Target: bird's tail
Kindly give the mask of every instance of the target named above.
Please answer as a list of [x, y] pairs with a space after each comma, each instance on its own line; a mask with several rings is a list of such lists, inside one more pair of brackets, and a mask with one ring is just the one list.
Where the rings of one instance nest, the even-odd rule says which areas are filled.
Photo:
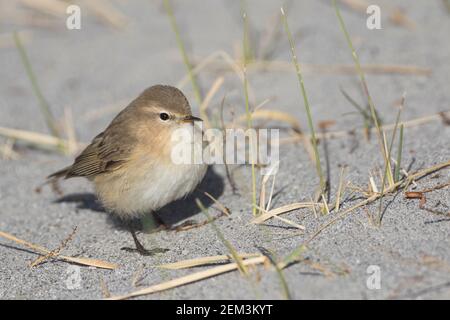
[[54, 173], [48, 176], [47, 179], [50, 180], [56, 179], [63, 178], [67, 177], [67, 175], [69, 171], [70, 167], [67, 167]]

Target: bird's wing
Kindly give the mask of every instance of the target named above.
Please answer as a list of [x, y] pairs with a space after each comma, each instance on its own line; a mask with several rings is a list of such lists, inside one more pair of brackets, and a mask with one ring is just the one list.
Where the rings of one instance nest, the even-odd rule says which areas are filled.
[[121, 130], [117, 130], [116, 127], [110, 127], [94, 138], [90, 145], [86, 147], [82, 153], [76, 158], [72, 166], [68, 167], [64, 178], [77, 177], [91, 177], [116, 170], [129, 160], [132, 150], [131, 146], [134, 145], [132, 138]]
[[131, 155], [137, 139], [133, 133], [136, 130], [131, 130], [135, 124], [135, 120], [128, 111], [131, 105], [119, 113], [105, 130], [94, 138], [91, 143], [87, 146], [75, 160], [72, 165], [57, 172], [47, 178], [57, 178], [86, 177], [90, 178], [100, 174], [114, 171], [118, 169], [125, 163], [131, 159]]

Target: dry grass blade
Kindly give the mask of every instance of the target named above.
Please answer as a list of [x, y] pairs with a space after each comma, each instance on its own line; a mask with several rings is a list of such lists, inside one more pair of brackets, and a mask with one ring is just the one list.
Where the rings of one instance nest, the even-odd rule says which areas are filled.
[[[184, 276], [162, 283], [155, 285], [139, 290], [133, 292], [125, 295], [111, 297], [110, 300], [119, 300], [128, 299], [134, 297], [146, 295], [166, 290], [185, 285], [191, 283], [206, 279], [211, 277], [229, 272], [238, 269], [239, 267], [237, 263], [231, 263], [225, 265], [212, 268], [203, 271], [197, 272]], [[267, 258], [262, 256], [245, 260], [241, 263], [245, 266], [248, 266], [265, 263]]]
[[427, 193], [442, 189], [446, 188], [450, 186], [450, 182], [446, 183], [440, 184], [434, 187], [427, 189], [419, 191], [417, 192], [426, 193]]
[[277, 219], [283, 222], [296, 228], [301, 230], [305, 230], [305, 226], [301, 225], [284, 218], [280, 217], [276, 215], [272, 217], [276, 219]]
[[130, 99], [125, 99], [123, 100], [119, 100], [114, 102], [114, 104], [108, 105], [90, 110], [81, 115], [83, 120], [87, 122], [90, 122], [109, 114], [118, 113], [124, 106], [128, 105]]
[[101, 0], [96, 0], [94, 1], [83, 1], [84, 4], [89, 7], [92, 12], [98, 16], [101, 20], [117, 29], [122, 29], [127, 25], [128, 21], [127, 17], [114, 7], [109, 1]]
[[76, 134], [74, 126], [73, 114], [71, 108], [65, 108], [64, 111], [64, 118], [65, 130], [67, 137], [67, 152], [70, 154], [75, 154], [78, 150], [78, 146]]
[[416, 26], [416, 24], [404, 13], [402, 9], [398, 8], [395, 8], [391, 10], [389, 17], [390, 21], [396, 25], [403, 27], [404, 27], [410, 30], [414, 30]]
[[[166, 269], [176, 270], [189, 268], [208, 265], [210, 264], [219, 263], [227, 261], [232, 261], [234, 258], [229, 255], [217, 255], [213, 256], [197, 258], [184, 260], [173, 263], [171, 263], [160, 265], [158, 267]], [[262, 255], [256, 253], [252, 254], [242, 253], [237, 254], [244, 260], [250, 258], [260, 257]]]
[[365, 13], [366, 13], [367, 8], [369, 5], [366, 1], [362, 0], [340, 0], [342, 3], [351, 9], [358, 12]]
[[47, 260], [51, 258], [56, 258], [59, 254], [67, 245], [73, 238], [76, 232], [77, 228], [76, 225], [73, 230], [66, 239], [65, 238], [57, 248], [46, 255], [38, 258], [31, 263], [30, 262], [30, 267], [35, 267]]
[[204, 125], [206, 129], [211, 128], [211, 124], [207, 113], [206, 110], [210, 104], [211, 101], [214, 96], [223, 84], [224, 80], [224, 77], [218, 77], [214, 82], [209, 91], [202, 102], [199, 108], [200, 115], [204, 123]]
[[369, 192], [373, 194], [374, 193], [378, 194], [379, 192], [378, 188], [376, 184], [373, 176], [371, 174], [369, 177]]
[[104, 298], [110, 298], [111, 296], [111, 294], [107, 285], [103, 277], [101, 275], [99, 280], [100, 284], [100, 287], [102, 294]]
[[[68, 151], [69, 141], [52, 136], [35, 132], [2, 127], [0, 127], [0, 135], [8, 138], [24, 142], [33, 146], [45, 149], [57, 149], [61, 147]], [[78, 144], [77, 149], [82, 147], [86, 144]]]
[[[428, 68], [406, 65], [391, 65], [369, 64], [361, 65], [361, 69], [364, 73], [369, 74], [391, 74], [408, 75], [429, 76], [432, 74], [432, 70]], [[306, 66], [306, 70], [314, 70], [317, 72], [329, 73], [338, 74], [353, 74], [358, 73], [353, 66], [349, 65], [332, 65], [328, 66], [314, 65]]]
[[346, 168], [344, 165], [341, 169], [339, 180], [338, 188], [336, 198], [335, 206], [335, 210], [336, 212], [339, 211], [340, 207], [340, 203], [342, 195], [344, 192], [343, 186], [344, 176]]
[[[14, 35], [13, 33], [2, 33], [4, 34], [0, 34], [0, 48], [6, 48], [13, 47], [15, 46]], [[20, 31], [16, 33], [20, 36], [21, 41], [23, 45], [24, 44], [30, 41], [31, 37], [31, 33], [27, 31]]]
[[[283, 218], [276, 215], [272, 216], [272, 217], [285, 223], [297, 229], [304, 231], [305, 229], [306, 228], [302, 225], [296, 223], [288, 219]], [[265, 213], [269, 213], [261, 206], [260, 206], [256, 208], [258, 208], [261, 215]]]
[[272, 181], [271, 189], [270, 192], [269, 197], [266, 208], [266, 211], [269, 211], [271, 207], [274, 191], [274, 188], [276, 179], [276, 175], [274, 175]]
[[[252, 112], [252, 120], [259, 119], [278, 121], [283, 122], [288, 124], [297, 132], [301, 132], [300, 124], [296, 118], [292, 115], [288, 113], [280, 111], [274, 110], [263, 109], [259, 109]], [[238, 122], [242, 122], [246, 121], [246, 115], [241, 115], [235, 120]]]
[[67, 13], [66, 12], [67, 5], [64, 1], [58, 0], [21, 0], [21, 3], [26, 6], [30, 8], [41, 12], [45, 14], [53, 16], [59, 18]]
[[[273, 163], [269, 169], [268, 168], [267, 174], [264, 174], [262, 179], [261, 180], [260, 196], [259, 203], [259, 207], [266, 210], [269, 210], [271, 204], [273, 193], [276, 176], [276, 169], [277, 171], [279, 165], [279, 161], [277, 161], [274, 165]], [[270, 177], [272, 177], [272, 182], [271, 191], [269, 195], [269, 199], [266, 207], [266, 185], [269, 180]]]
[[231, 213], [229, 209], [221, 203], [210, 194], [208, 192], [204, 192], [205, 195], [209, 198], [217, 205], [219, 209], [225, 216], [229, 217]]
[[[411, 75], [428, 77], [432, 74], [432, 70], [429, 68], [412, 65], [380, 64], [363, 64], [361, 67], [362, 71], [367, 74], [381, 75], [386, 74]], [[312, 74], [316, 75], [320, 74], [345, 75], [351, 75], [359, 73], [354, 67], [354, 65], [344, 64], [335, 64], [331, 65], [323, 64], [302, 64], [304, 74]], [[255, 60], [247, 66], [249, 71], [263, 71], [286, 72], [292, 72], [292, 63], [286, 61], [276, 60]], [[228, 56], [224, 64], [217, 60], [212, 59], [207, 61], [207, 65], [210, 67], [208, 71], [220, 71], [235, 70], [234, 61], [231, 57]], [[183, 78], [183, 84], [186, 84], [186, 78]], [[201, 66], [203, 70], [206, 66], [202, 64]]]
[[[86, 258], [80, 258], [72, 257], [61, 255], [60, 254], [57, 258], [65, 261], [87, 266], [91, 266], [104, 269], [116, 269], [119, 265], [96, 259]], [[26, 241], [18, 238], [10, 234], [0, 231], [0, 237], [4, 238], [22, 245], [36, 251], [40, 254], [46, 255], [52, 252], [51, 251], [43, 247]]]
[[[410, 128], [430, 123], [436, 121], [440, 121], [444, 120], [445, 124], [445, 117], [450, 117], [450, 111], [445, 111], [439, 113], [425, 116], [407, 121], [402, 122], [404, 128]], [[335, 139], [347, 137], [353, 135], [352, 131], [346, 130], [342, 130], [340, 131], [331, 131], [324, 133], [317, 133], [316, 137], [319, 139]], [[283, 138], [280, 139], [280, 144], [285, 143], [289, 143], [303, 141], [305, 138], [309, 140], [310, 136], [306, 134], [296, 134], [295, 136]], [[392, 131], [395, 127], [395, 123], [382, 126], [382, 131]], [[378, 130], [372, 127], [371, 132], [375, 132]], [[359, 132], [364, 133], [364, 128]]]
[[[411, 30], [415, 28], [415, 25], [413, 21], [411, 21], [401, 9], [397, 7], [389, 9], [389, 18], [391, 22], [397, 25], [407, 28]], [[353, 10], [362, 13], [366, 15], [367, 9], [370, 5], [367, 1], [361, 0], [339, 0], [344, 4]]]
[[[192, 70], [192, 75], [197, 75], [204, 69], [214, 63], [217, 63], [218, 59], [221, 59], [218, 61], [223, 61], [237, 76], [243, 83], [243, 77], [241, 69], [239, 63], [232, 58], [229, 54], [224, 51], [216, 51], [211, 54], [205, 58], [201, 59]], [[177, 87], [181, 89], [190, 81], [190, 75], [188, 74], [181, 79], [177, 84]]]
[[[143, 264], [139, 266], [137, 270], [134, 274], [131, 281], [131, 286], [137, 288], [143, 279], [143, 276], [145, 268], [145, 264]], [[111, 297], [110, 293], [109, 296], [104, 298], [108, 298]]]
[[[315, 205], [311, 202], [302, 202], [300, 203], [294, 203], [287, 205], [274, 209], [271, 210], [253, 219], [252, 219], [250, 223], [256, 224], [260, 224], [269, 219], [275, 216], [295, 210], [302, 208], [311, 208]], [[320, 204], [315, 204], [317, 205], [322, 205]]]

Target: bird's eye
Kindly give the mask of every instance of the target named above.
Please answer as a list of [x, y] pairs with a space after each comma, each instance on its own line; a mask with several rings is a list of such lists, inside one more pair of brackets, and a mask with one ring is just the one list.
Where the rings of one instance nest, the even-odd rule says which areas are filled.
[[164, 113], [160, 113], [160, 118], [161, 120], [166, 121], [170, 118], [168, 114], [163, 112]]

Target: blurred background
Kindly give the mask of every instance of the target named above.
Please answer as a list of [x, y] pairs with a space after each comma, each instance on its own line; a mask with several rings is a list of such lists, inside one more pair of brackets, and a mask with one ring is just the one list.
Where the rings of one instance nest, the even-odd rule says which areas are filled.
[[[115, 113], [147, 87], [159, 83], [177, 85], [185, 92], [194, 108], [199, 108], [190, 82], [186, 80], [186, 70], [167, 11], [162, 1], [111, 1], [16, 0], [0, 2], [0, 47], [2, 76], [0, 80], [1, 111], [0, 126], [46, 132], [44, 119], [40, 116], [39, 101], [34, 94], [22, 60], [11, 33], [17, 32], [24, 47], [42, 93], [56, 119], [62, 121], [65, 107], [72, 111], [75, 131], [81, 141], [87, 141], [107, 124]], [[280, 20], [280, 7], [284, 6], [295, 38], [300, 62], [304, 67], [307, 88], [316, 121], [335, 119], [345, 128], [354, 123], [355, 116], [342, 114], [355, 111], [339, 91], [343, 88], [360, 103], [365, 103], [354, 72], [353, 62], [330, 1], [172, 1], [172, 11], [190, 62], [194, 67], [212, 55], [212, 62], [200, 71], [197, 76], [202, 96], [206, 95], [217, 78], [223, 76], [225, 80], [211, 100], [211, 109], [217, 108], [226, 93], [228, 103], [239, 113], [243, 112], [243, 90], [237, 75], [220, 55], [224, 53], [239, 64], [242, 57], [243, 20], [242, 12], [247, 11], [250, 47], [248, 72], [253, 107], [269, 98], [268, 107], [298, 115], [303, 111], [290, 58], [289, 45]], [[393, 122], [395, 115], [394, 106], [406, 90], [408, 98], [408, 107], [405, 111], [405, 117], [418, 117], [427, 112], [437, 112], [447, 108], [448, 94], [445, 85], [449, 72], [449, 50], [446, 39], [449, 23], [448, 2], [440, 0], [426, 1], [376, 1], [381, 9], [381, 30], [369, 30], [366, 26], [368, 1], [363, 0], [344, 0], [338, 1], [362, 63], [376, 67], [368, 73], [370, 89], [380, 112]], [[68, 4], [78, 4], [81, 10], [81, 30], [70, 30], [66, 26]], [[298, 120], [305, 126], [305, 119], [299, 115]]]

